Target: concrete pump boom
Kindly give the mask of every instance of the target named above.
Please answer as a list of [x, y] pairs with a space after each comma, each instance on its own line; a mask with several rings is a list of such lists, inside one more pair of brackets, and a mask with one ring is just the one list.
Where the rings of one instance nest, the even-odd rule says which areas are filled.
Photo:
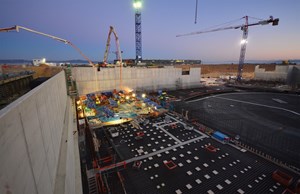
[[[117, 34], [112, 26], [110, 26], [110, 27], [107, 39], [105, 52], [104, 55], [103, 62], [98, 64], [98, 71], [100, 71], [100, 67], [106, 67], [110, 66], [110, 67], [112, 66], [108, 64], [108, 58], [110, 47], [111, 38], [111, 34], [113, 34], [115, 38], [116, 49], [117, 51], [115, 52], [117, 57], [117, 62], [119, 62], [120, 72], [120, 89], [122, 89], [122, 68], [123, 64], [122, 59], [120, 47], [118, 35]], [[113, 65], [114, 68], [117, 65]]]
[[121, 52], [119, 43], [119, 39], [117, 35], [117, 34], [112, 26], [110, 26], [110, 30], [109, 31], [106, 45], [106, 49], [104, 55], [103, 63], [106, 64], [107, 64], [108, 56], [110, 48], [110, 42], [111, 38], [110, 38], [112, 33], [114, 34], [116, 46], [117, 51], [116, 52], [117, 59], [121, 65], [122, 61]]
[[24, 30], [37, 34], [45, 36], [61, 42], [62, 42], [71, 46], [84, 58], [90, 63], [88, 64], [90, 64], [95, 67], [95, 66], [91, 60], [85, 55], [82, 52], [82, 51], [71, 42], [67, 40], [51, 35], [41, 32], [34, 30], [21, 26], [16, 25], [16, 26], [11, 27], [7, 28], [0, 28], [0, 32], [7, 32], [15, 30], [15, 31], [19, 32], [20, 29]]

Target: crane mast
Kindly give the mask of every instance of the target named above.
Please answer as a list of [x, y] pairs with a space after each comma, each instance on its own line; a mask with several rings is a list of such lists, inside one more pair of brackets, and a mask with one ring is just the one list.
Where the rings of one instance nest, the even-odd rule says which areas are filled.
[[244, 62], [245, 58], [247, 41], [248, 33], [248, 29], [250, 26], [261, 25], [266, 25], [272, 23], [273, 27], [274, 26], [278, 25], [279, 21], [279, 19], [278, 18], [274, 19], [271, 15], [270, 18], [266, 20], [262, 20], [258, 22], [249, 24], [248, 21], [248, 16], [245, 16], [245, 24], [235, 26], [223, 27], [213, 29], [209, 30], [193, 32], [184, 34], [177, 35], [176, 37], [188, 36], [192, 35], [196, 35], [204, 33], [220, 31], [224, 30], [235, 29], [241, 29], [243, 32], [240, 55], [239, 62], [237, 77], [237, 81], [241, 81], [242, 79], [242, 74]]
[[133, 5], [133, 6], [135, 10], [135, 37], [136, 55], [136, 64], [142, 61], [142, 29], [141, 25], [142, 21], [141, 16], [142, 0], [134, 0]]
[[242, 74], [244, 62], [246, 50], [247, 43], [248, 31], [248, 16], [245, 16], [245, 25], [241, 28], [243, 31], [243, 35], [241, 43], [241, 48], [239, 62], [238, 68], [237, 81], [241, 81], [242, 77]]

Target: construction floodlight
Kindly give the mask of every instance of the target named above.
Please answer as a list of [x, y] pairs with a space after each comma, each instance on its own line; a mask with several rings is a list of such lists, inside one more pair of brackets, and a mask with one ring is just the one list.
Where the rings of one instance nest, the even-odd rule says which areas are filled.
[[245, 39], [242, 39], [241, 42], [241, 44], [247, 44], [249, 42]]
[[142, 7], [142, 2], [138, 0], [135, 0], [133, 4], [133, 7], [136, 9], [141, 9]]

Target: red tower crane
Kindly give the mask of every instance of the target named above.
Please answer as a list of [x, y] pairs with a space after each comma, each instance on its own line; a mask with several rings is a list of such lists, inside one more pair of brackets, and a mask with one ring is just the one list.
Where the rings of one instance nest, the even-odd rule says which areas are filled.
[[244, 62], [246, 50], [247, 41], [248, 33], [248, 27], [258, 25], [266, 25], [272, 23], [273, 27], [274, 26], [278, 25], [279, 21], [279, 19], [278, 18], [274, 19], [273, 18], [271, 15], [270, 18], [266, 20], [260, 20], [259, 22], [253, 23], [248, 24], [248, 16], [244, 16], [243, 18], [245, 19], [245, 24], [234, 26], [225, 27], [212, 29], [210, 30], [200, 31], [184, 34], [178, 35], [175, 37], [187, 36], [191, 35], [195, 35], [204, 33], [213, 32], [224, 30], [235, 29], [240, 29], [244, 32], [243, 33], [241, 44], [241, 48], [239, 62], [237, 77], [237, 81], [241, 81]]

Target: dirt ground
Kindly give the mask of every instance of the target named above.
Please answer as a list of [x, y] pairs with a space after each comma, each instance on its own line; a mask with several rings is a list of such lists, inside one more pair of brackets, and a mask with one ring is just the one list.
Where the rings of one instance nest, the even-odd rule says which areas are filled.
[[[221, 76], [236, 76], [238, 71], [238, 64], [224, 64], [222, 65], [200, 65], [201, 69], [201, 77], [205, 78], [212, 77], [217, 78]], [[245, 64], [243, 70], [243, 77], [246, 78], [250, 78], [248, 79], [254, 78], [254, 74], [255, 66], [259, 64]], [[271, 71], [275, 70], [275, 64], [260, 64], [259, 66], [266, 69], [266, 71]]]
[[2, 65], [2, 72], [3, 74], [10, 73], [19, 73], [23, 71], [33, 71], [35, 72], [33, 76], [34, 79], [41, 77], [51, 77], [63, 70], [61, 67], [49, 66], [45, 65], [39, 66], [18, 65]]

